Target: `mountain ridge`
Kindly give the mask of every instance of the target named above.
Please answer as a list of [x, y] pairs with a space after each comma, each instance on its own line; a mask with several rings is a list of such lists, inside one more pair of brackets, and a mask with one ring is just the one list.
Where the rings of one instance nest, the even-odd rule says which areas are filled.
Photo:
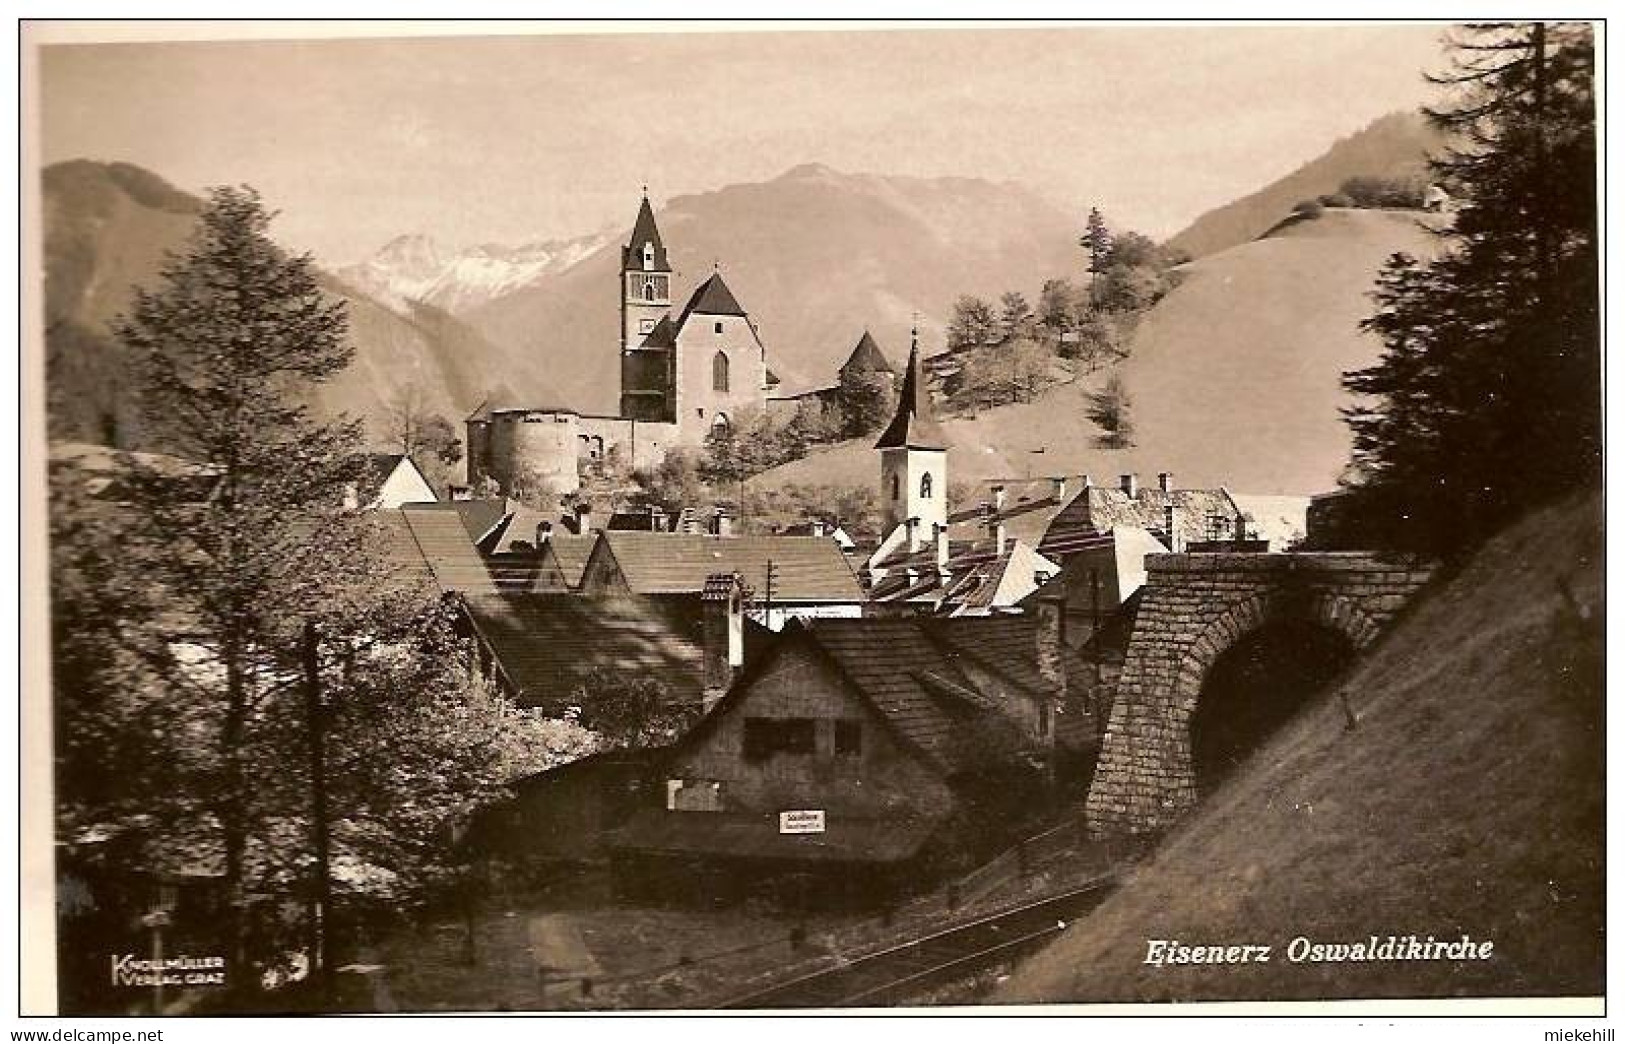
[[1333, 143], [1327, 150], [1283, 176], [1246, 195], [1208, 211], [1166, 241], [1166, 245], [1197, 258], [1258, 238], [1289, 214], [1296, 203], [1336, 192], [1349, 177], [1366, 176], [1397, 179], [1424, 178], [1428, 173], [1428, 156], [1444, 146], [1444, 138], [1420, 112], [1397, 111], [1378, 118], [1358, 131]]

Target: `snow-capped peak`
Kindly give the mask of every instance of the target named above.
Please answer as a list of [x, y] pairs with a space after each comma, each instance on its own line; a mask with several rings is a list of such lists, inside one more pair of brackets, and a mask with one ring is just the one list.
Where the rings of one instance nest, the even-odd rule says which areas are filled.
[[408, 234], [394, 238], [367, 261], [342, 269], [339, 276], [371, 294], [398, 306], [410, 301], [425, 302], [457, 314], [526, 286], [536, 279], [562, 271], [611, 242], [615, 236], [609, 231], [586, 236], [518, 245], [484, 244], [447, 256], [428, 235]]

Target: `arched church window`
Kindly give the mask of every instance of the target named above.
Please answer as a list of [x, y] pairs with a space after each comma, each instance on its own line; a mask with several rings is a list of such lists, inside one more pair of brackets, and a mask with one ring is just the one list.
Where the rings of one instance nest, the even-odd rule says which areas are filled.
[[713, 430], [725, 432], [729, 429], [730, 423], [725, 413], [719, 412], [714, 415], [711, 425]]
[[651, 281], [644, 282], [644, 291], [643, 295], [646, 301], [654, 301], [656, 296], [654, 283]]
[[891, 477], [890, 494], [890, 498], [895, 501], [899, 499], [900, 495], [900, 478], [898, 474], [894, 473]]
[[920, 483], [920, 496], [923, 500], [932, 498], [933, 481], [931, 473], [926, 473], [922, 475]]
[[724, 352], [718, 351], [713, 358], [713, 390], [719, 392], [729, 392], [729, 360]]

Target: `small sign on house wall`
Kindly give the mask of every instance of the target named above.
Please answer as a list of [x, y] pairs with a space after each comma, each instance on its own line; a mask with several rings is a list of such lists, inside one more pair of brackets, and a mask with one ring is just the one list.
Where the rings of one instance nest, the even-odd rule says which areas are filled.
[[825, 832], [825, 810], [797, 810], [795, 811], [784, 811], [779, 814], [779, 833], [784, 834], [816, 834]]

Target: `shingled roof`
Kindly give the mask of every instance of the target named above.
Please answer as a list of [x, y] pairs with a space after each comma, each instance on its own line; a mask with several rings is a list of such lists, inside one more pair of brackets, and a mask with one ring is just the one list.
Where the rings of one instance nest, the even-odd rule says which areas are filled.
[[680, 328], [692, 314], [746, 316], [746, 313], [724, 281], [720, 272], [716, 272], [696, 289], [685, 306], [677, 324]]
[[759, 598], [767, 594], [767, 565], [773, 563], [772, 595], [776, 602], [857, 603], [864, 601], [864, 594], [844, 554], [832, 538], [767, 535], [722, 536], [631, 531], [604, 531], [593, 555], [610, 554], [633, 593], [647, 595], [700, 594], [707, 577], [720, 572], [738, 572]]
[[639, 347], [647, 349], [669, 349], [675, 347], [676, 341], [676, 328], [668, 314], [661, 317], [641, 343]]
[[896, 370], [880, 349], [868, 330], [865, 330], [857, 344], [847, 359], [839, 368], [838, 373], [864, 373], [895, 374]]
[[480, 638], [490, 650], [520, 705], [533, 705], [568, 699], [591, 672], [602, 671], [629, 677], [655, 677], [664, 682], [675, 702], [697, 705], [701, 700], [703, 679], [700, 617], [647, 598], [584, 598], [577, 595], [544, 593], [508, 594], [467, 594], [463, 604]]
[[1090, 486], [1084, 489], [1053, 518], [1039, 545], [1039, 552], [1050, 556], [1065, 555], [1093, 542], [1091, 538], [1109, 533], [1114, 526], [1140, 527], [1166, 540], [1166, 508], [1173, 505], [1180, 544], [1209, 539], [1209, 519], [1221, 517], [1232, 521], [1225, 538], [1233, 533], [1233, 521], [1243, 514], [1227, 491], [1178, 489], [1164, 491], [1159, 487], [1139, 488], [1133, 497], [1119, 487]]
[[818, 619], [803, 623], [811, 638], [833, 658], [844, 677], [869, 701], [907, 741], [940, 766], [952, 772], [963, 766], [962, 744], [956, 742], [959, 722], [942, 700], [932, 694], [923, 676], [932, 673], [969, 689], [971, 683], [944, 656], [942, 650], [931, 642], [917, 620], [906, 618], [867, 618], [863, 619]]
[[931, 414], [929, 391], [920, 378], [917, 341], [911, 348], [894, 418], [875, 445], [877, 449], [906, 447], [916, 449], [946, 450], [947, 438]]
[[630, 240], [623, 250], [623, 268], [641, 269], [644, 244], [650, 244], [653, 249], [653, 271], [670, 273], [671, 269], [647, 195], [642, 199]]

